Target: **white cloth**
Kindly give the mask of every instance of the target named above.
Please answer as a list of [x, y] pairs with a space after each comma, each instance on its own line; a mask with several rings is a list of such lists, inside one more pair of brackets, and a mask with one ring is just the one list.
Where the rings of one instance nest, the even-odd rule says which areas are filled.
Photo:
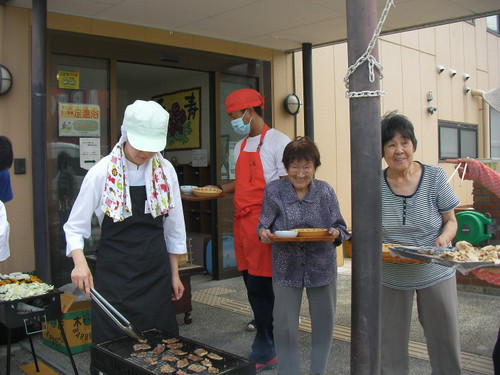
[[[264, 176], [266, 183], [287, 175], [286, 171], [282, 162], [283, 151], [287, 144], [291, 141], [290, 138], [276, 129], [270, 128], [265, 135], [260, 151], [261, 162], [263, 163]], [[245, 146], [244, 151], [251, 152], [256, 152], [261, 136], [260, 134], [253, 137], [249, 137]], [[238, 159], [241, 145], [244, 139], [241, 139], [235, 146], [234, 153], [235, 163]]]
[[7, 219], [7, 215], [6, 210], [4, 204], [0, 200], [0, 262], [6, 260], [10, 255], [9, 238], [10, 230], [10, 226]]
[[[101, 207], [101, 198], [108, 172], [107, 170], [110, 154], [101, 160], [89, 170], [83, 181], [80, 191], [71, 211], [68, 221], [64, 225], [67, 245], [66, 252], [68, 257], [73, 249], [84, 249], [84, 238], [89, 238], [91, 234], [91, 224], [92, 214], [96, 214], [100, 226], [105, 214]], [[180, 254], [186, 253], [186, 237], [184, 217], [177, 175], [174, 168], [170, 162], [162, 157], [161, 161], [166, 176], [170, 184], [175, 207], [171, 208], [167, 216], [163, 217], [164, 236], [167, 248], [169, 253]], [[130, 186], [145, 186], [145, 173], [148, 163], [138, 167], [126, 159], [127, 179]], [[148, 202], [145, 207], [149, 207]]]

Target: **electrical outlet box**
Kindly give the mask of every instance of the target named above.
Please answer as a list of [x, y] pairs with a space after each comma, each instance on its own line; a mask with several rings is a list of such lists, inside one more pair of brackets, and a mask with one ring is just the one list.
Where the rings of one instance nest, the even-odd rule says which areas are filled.
[[14, 173], [17, 174], [25, 174], [26, 172], [26, 159], [22, 158], [23, 159], [14, 159]]

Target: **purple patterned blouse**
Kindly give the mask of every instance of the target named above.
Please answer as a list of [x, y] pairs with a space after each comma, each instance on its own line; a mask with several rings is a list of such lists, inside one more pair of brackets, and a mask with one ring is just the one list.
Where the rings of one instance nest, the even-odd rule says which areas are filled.
[[292, 184], [288, 177], [268, 183], [265, 189], [261, 213], [257, 229], [266, 228], [272, 232], [297, 228], [329, 228], [333, 227], [341, 232], [341, 239], [337, 239], [334, 243], [322, 241], [298, 242], [272, 242], [272, 256], [273, 282], [281, 286], [296, 287], [317, 287], [326, 285], [334, 281], [337, 276], [337, 270], [336, 247], [350, 237], [344, 220], [341, 214], [337, 197], [332, 187], [324, 181], [313, 179], [310, 184], [308, 193], [303, 199], [299, 199]]

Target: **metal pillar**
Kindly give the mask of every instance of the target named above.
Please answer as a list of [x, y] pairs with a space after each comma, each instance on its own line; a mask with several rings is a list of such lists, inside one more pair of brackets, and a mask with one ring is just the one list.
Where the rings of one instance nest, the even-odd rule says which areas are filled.
[[46, 282], [51, 282], [50, 265], [50, 256], [48, 236], [48, 215], [46, 173], [46, 150], [47, 146], [46, 133], [46, 41], [47, 15], [47, 0], [32, 0], [32, 13], [31, 84], [31, 128], [33, 183], [34, 244], [35, 250], [35, 267], [37, 275]]
[[314, 123], [313, 100], [313, 87], [312, 64], [312, 43], [303, 43], [302, 46], [303, 72], [303, 84], [304, 106], [304, 125], [305, 135], [314, 140]]
[[[351, 374], [380, 374], [380, 321], [381, 251], [381, 185], [380, 181], [381, 161], [380, 97], [362, 97], [350, 99], [352, 211], [353, 248], [352, 253], [352, 292], [351, 339]], [[372, 0], [346, 0], [347, 16], [348, 54], [349, 65], [354, 64], [367, 48], [377, 23], [377, 2]], [[379, 90], [378, 75], [372, 84], [368, 78], [368, 67], [366, 61], [350, 76], [350, 91]], [[372, 55], [377, 58], [378, 49], [374, 48]]]

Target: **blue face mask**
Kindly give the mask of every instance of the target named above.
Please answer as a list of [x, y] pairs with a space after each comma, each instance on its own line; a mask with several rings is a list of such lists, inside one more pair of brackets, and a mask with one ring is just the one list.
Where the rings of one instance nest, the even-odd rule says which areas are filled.
[[246, 109], [242, 117], [231, 121], [231, 124], [235, 132], [242, 135], [248, 135], [250, 132], [250, 128], [251, 118], [249, 123], [247, 124], [244, 123], [243, 118], [246, 113]]

